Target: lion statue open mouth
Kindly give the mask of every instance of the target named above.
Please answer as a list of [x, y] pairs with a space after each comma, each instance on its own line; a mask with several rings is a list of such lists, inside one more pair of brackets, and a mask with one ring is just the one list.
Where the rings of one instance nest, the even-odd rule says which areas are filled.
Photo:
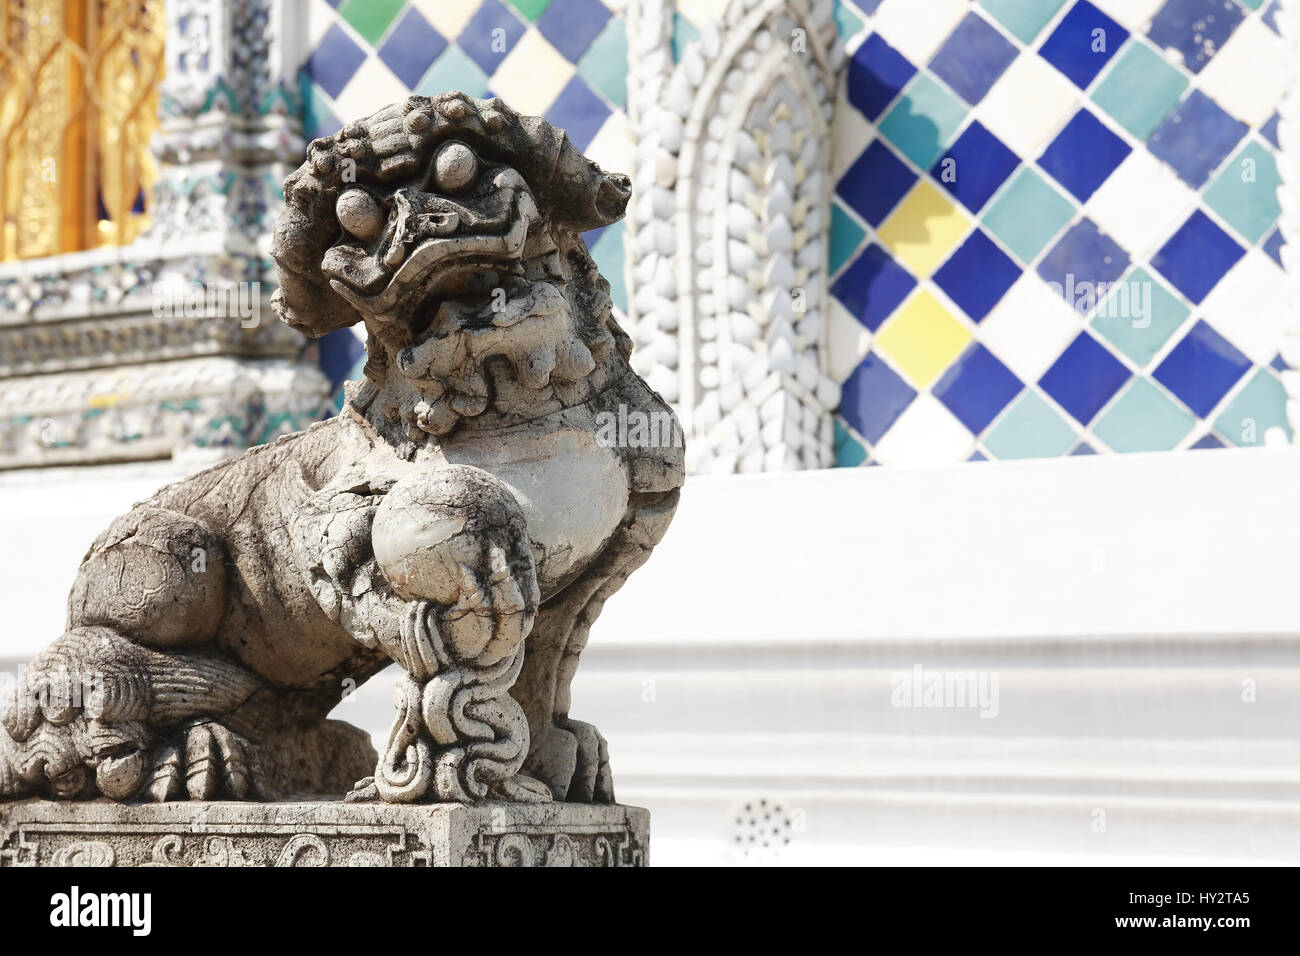
[[[667, 531], [683, 476], [681, 440], [615, 443], [597, 438], [603, 416], [641, 414], [676, 423], [670, 410], [627, 365], [631, 342], [614, 321], [608, 290], [580, 234], [619, 220], [631, 195], [627, 177], [604, 173], [544, 120], [519, 116], [502, 103], [448, 94], [410, 97], [309, 146], [306, 163], [288, 178], [272, 251], [281, 280], [272, 302], [283, 321], [313, 337], [363, 322], [368, 337], [365, 378], [349, 385], [343, 413], [163, 489], [115, 521], [89, 548], [69, 598], [67, 631], [35, 660], [0, 716], [0, 799], [32, 795], [160, 800], [265, 799], [287, 794], [347, 792], [354, 801], [613, 801], [608, 749], [595, 727], [569, 717], [569, 687], [593, 619]], [[344, 694], [394, 661], [401, 666], [394, 724], [381, 755], [358, 729], [326, 717]]]

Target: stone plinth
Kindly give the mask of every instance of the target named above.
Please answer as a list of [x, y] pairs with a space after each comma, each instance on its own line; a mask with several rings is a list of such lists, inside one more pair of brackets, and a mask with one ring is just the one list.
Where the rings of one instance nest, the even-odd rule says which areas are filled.
[[80, 803], [27, 800], [0, 805], [0, 867], [103, 866], [301, 866], [428, 867], [473, 866], [646, 866], [650, 813], [634, 807], [556, 803], [530, 805], [490, 803], [474, 806], [455, 804], [405, 805], [372, 803], [348, 804], [336, 801], [268, 803], [223, 802], [123, 805], [101, 800]]

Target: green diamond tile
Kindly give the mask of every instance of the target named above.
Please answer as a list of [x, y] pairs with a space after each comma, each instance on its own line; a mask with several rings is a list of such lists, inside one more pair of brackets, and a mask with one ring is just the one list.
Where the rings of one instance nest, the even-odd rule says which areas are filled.
[[867, 460], [867, 453], [864, 446], [838, 416], [834, 419], [834, 446], [836, 467], [859, 467]]
[[578, 72], [588, 84], [614, 106], [623, 107], [627, 99], [628, 49], [626, 22], [620, 17], [612, 17], [606, 27], [596, 38], [578, 63]]
[[405, 4], [405, 0], [347, 0], [340, 10], [340, 15], [364, 38], [374, 47], [378, 42]]
[[1144, 367], [1159, 351], [1190, 314], [1191, 309], [1142, 267], [1129, 274], [1100, 305], [1092, 320], [1092, 327], [1140, 367]]
[[1249, 9], [1254, 10], [1259, 9], [1266, 0], [1236, 0]]
[[1183, 73], [1169, 63], [1157, 51], [1137, 40], [1129, 44], [1092, 96], [1093, 100], [1136, 137], [1145, 141], [1175, 106], [1189, 82]]
[[509, 0], [509, 2], [518, 12], [529, 20], [535, 22], [546, 10], [554, 0]]
[[984, 441], [985, 447], [999, 459], [1013, 459], [1058, 457], [1074, 446], [1077, 437], [1072, 427], [1034, 391], [1027, 389], [1021, 396], [1003, 415]]
[[1215, 421], [1215, 430], [1233, 444], [1240, 446], [1264, 445], [1266, 431], [1275, 427], [1283, 429], [1289, 439], [1293, 434], [1285, 413], [1287, 397], [1284, 387], [1276, 376], [1269, 370], [1260, 367], [1252, 379], [1229, 403]]
[[923, 73], [919, 73], [905, 90], [900, 100], [880, 124], [879, 130], [920, 168], [929, 169], [939, 157], [966, 116], [967, 109], [957, 98]]
[[475, 62], [457, 46], [449, 45], [433, 64], [413, 90], [418, 94], [432, 96], [451, 91], [460, 91], [475, 97], [483, 97], [489, 90], [489, 78]]
[[1252, 243], [1256, 242], [1276, 223], [1281, 211], [1277, 190], [1282, 182], [1273, 152], [1255, 142], [1250, 142], [1231, 160], [1222, 172], [1205, 191], [1203, 198], [1212, 209]]
[[1047, 182], [1035, 170], [1025, 166], [984, 215], [984, 225], [1024, 263], [1030, 263], [1048, 243], [1076, 213], [1074, 204]]
[[1138, 377], [1131, 383], [1093, 426], [1093, 433], [1115, 451], [1124, 453], [1172, 450], [1196, 423], [1196, 418], [1164, 393], [1162, 389], [1145, 378]]
[[861, 244], [866, 232], [850, 214], [844, 211], [838, 200], [832, 200], [828, 271], [833, 275], [849, 260]]
[[1052, 19], [1065, 0], [981, 0], [981, 5], [987, 10], [1010, 32], [1026, 44], [1030, 44], [1047, 23]]

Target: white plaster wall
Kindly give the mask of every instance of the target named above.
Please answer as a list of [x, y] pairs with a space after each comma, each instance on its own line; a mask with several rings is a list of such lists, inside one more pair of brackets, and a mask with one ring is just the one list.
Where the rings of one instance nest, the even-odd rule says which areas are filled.
[[[600, 725], [609, 739], [621, 800], [653, 808], [653, 858], [660, 863], [746, 862], [731, 848], [738, 805], [766, 798], [795, 823], [791, 843], [762, 861], [920, 863], [1300, 861], [1300, 606], [1291, 556], [1300, 537], [1300, 451], [1283, 448], [699, 479], [688, 482], [676, 521], [654, 557], [607, 606], [595, 629], [574, 690], [574, 715]], [[0, 658], [25, 659], [57, 633], [75, 564], [94, 534], [118, 512], [185, 469], [172, 464], [0, 475], [0, 571], [13, 629], [0, 638]], [[894, 687], [919, 664], [923, 672], [997, 679], [996, 717], [972, 709], [894, 707]], [[390, 671], [339, 706], [337, 714], [382, 736], [389, 714]]]

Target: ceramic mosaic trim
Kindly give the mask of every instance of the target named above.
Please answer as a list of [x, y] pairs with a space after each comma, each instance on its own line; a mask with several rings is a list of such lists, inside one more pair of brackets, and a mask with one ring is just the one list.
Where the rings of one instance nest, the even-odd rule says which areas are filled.
[[[1283, 189], [1280, 193], [1282, 212], [1280, 227], [1284, 242], [1280, 252], [1290, 280], [1281, 347], [1282, 363], [1288, 367], [1279, 373], [1287, 395], [1286, 416], [1291, 429], [1293, 442], [1300, 442], [1300, 306], [1300, 264], [1296, 258], [1300, 233], [1300, 200], [1295, 189]], [[1286, 60], [1287, 66], [1286, 94], [1280, 109], [1279, 139], [1282, 149], [1279, 157], [1284, 182], [1300, 183], [1300, 153], [1294, 140], [1300, 129], [1300, 63], [1294, 53], [1300, 40], [1300, 3], [1295, 0], [1281, 0], [1279, 13], [1276, 18], [1286, 49], [1293, 52]]]
[[839, 147], [832, 241], [831, 365], [844, 390], [837, 450], [840, 464], [898, 464], [1258, 444], [1291, 436], [1282, 378], [1288, 367], [1279, 351], [1291, 280], [1283, 270], [1277, 106], [1286, 79], [1276, 0], [1044, 0], [1040, 2], [933, 0], [923, 19], [906, 0], [845, 1], [841, 18], [852, 60], [835, 124]]

